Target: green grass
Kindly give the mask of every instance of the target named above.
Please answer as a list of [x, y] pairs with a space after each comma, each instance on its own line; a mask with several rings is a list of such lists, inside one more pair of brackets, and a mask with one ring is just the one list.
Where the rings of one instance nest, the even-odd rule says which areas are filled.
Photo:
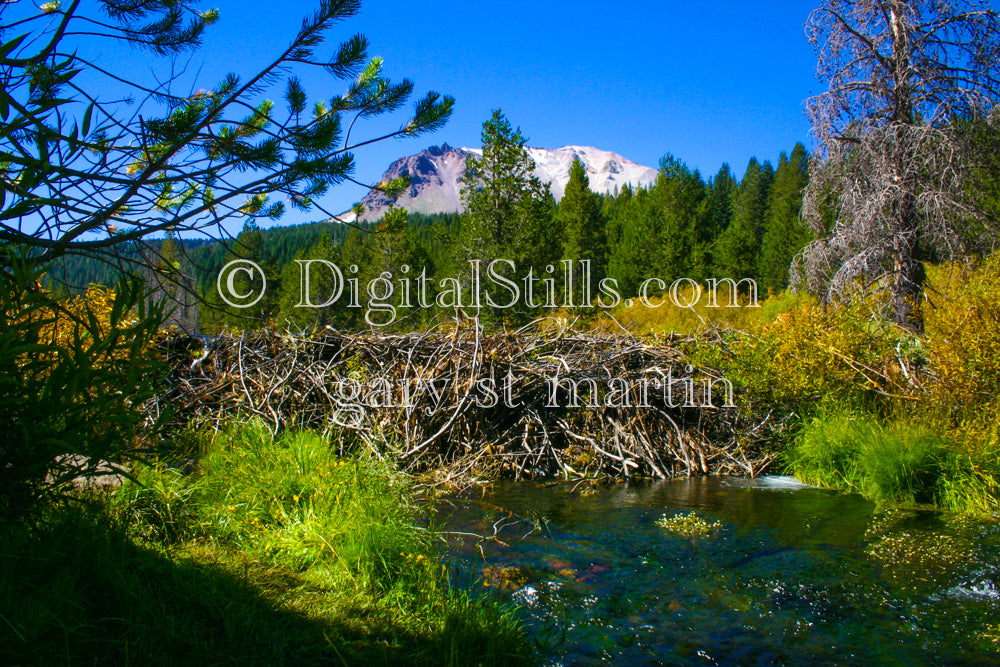
[[835, 413], [815, 418], [805, 426], [787, 453], [792, 472], [805, 482], [856, 491], [885, 506], [922, 504], [931, 504], [949, 511], [986, 514], [997, 510], [998, 489], [995, 481], [1000, 470], [1000, 451], [995, 445], [974, 450], [958, 445], [928, 425], [895, 420], [884, 423], [869, 416], [858, 416], [847, 413]]
[[997, 424], [987, 417], [988, 424], [970, 422], [963, 425], [955, 436], [956, 447], [945, 460], [943, 474], [939, 484], [938, 505], [948, 511], [982, 515], [996, 515], [1000, 510], [1000, 439]]
[[139, 469], [137, 483], [127, 483], [95, 508], [62, 509], [53, 513], [50, 522], [32, 527], [7, 527], [0, 541], [0, 663], [5, 664], [436, 664], [513, 664], [530, 662], [533, 656], [513, 610], [487, 592], [469, 593], [452, 586], [430, 530], [418, 527], [421, 517], [406, 478], [379, 461], [337, 458], [326, 440], [306, 432], [273, 437], [260, 423], [251, 421], [205, 441], [200, 470], [188, 476], [165, 467]]

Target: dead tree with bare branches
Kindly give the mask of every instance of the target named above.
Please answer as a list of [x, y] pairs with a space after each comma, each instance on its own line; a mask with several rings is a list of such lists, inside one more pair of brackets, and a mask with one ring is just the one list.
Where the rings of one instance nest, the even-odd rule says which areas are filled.
[[920, 328], [919, 312], [915, 309], [924, 284], [923, 261], [948, 260], [989, 249], [997, 236], [997, 223], [977, 207], [969, 192], [972, 163], [969, 146], [955, 121], [980, 123], [985, 127], [997, 129], [994, 109], [1000, 96], [1000, 19], [985, 2], [940, 0], [827, 0], [810, 16], [805, 29], [818, 54], [818, 77], [829, 82], [829, 90], [809, 100], [808, 110], [818, 145], [802, 213], [818, 236], [793, 263], [793, 283], [825, 297], [849, 298], [853, 290], [876, 287], [885, 291], [888, 317], [911, 330]]

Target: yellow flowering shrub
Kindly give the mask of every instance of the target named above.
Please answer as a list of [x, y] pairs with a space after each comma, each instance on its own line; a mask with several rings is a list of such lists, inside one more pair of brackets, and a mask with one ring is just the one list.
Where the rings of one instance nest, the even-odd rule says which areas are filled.
[[[43, 345], [51, 346], [50, 355], [79, 345], [84, 349], [89, 349], [98, 341], [108, 336], [111, 332], [112, 327], [123, 329], [136, 324], [135, 315], [127, 313], [112, 324], [112, 313], [117, 297], [115, 289], [91, 284], [84, 294], [61, 300], [53, 300], [24, 316], [34, 318], [39, 325], [38, 342]], [[114, 356], [121, 357], [126, 354], [126, 350], [118, 349], [113, 351]], [[52, 294], [40, 289], [41, 294], [51, 299]]]
[[800, 299], [794, 308], [776, 314], [773, 320], [750, 332], [730, 331], [721, 333], [722, 345], [710, 340], [697, 344], [693, 352], [698, 363], [723, 370], [747, 395], [765, 403], [786, 404], [814, 403], [826, 397], [847, 398], [912, 398], [920, 392], [920, 381], [915, 372], [924, 362], [924, 345], [920, 338], [882, 319], [876, 311], [872, 300], [859, 299], [851, 303], [824, 308], [813, 299]]
[[930, 267], [929, 274], [931, 286], [929, 304], [925, 309], [926, 330], [931, 350], [931, 366], [936, 378], [932, 391], [934, 402], [949, 409], [953, 417], [960, 419], [972, 412], [997, 411], [997, 397], [1000, 392], [1000, 253], [987, 258], [977, 267], [950, 265]]

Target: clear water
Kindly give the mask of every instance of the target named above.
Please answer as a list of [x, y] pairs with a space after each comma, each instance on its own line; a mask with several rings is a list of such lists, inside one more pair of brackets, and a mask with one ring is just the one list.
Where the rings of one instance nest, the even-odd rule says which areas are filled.
[[[509, 483], [472, 496], [451, 498], [438, 504], [440, 528], [450, 532], [448, 540], [462, 583], [494, 588], [518, 602], [549, 664], [696, 665], [847, 664], [1000, 664], [1000, 645], [991, 639], [1000, 632], [1000, 527], [993, 523], [951, 525], [932, 512], [906, 512], [885, 517], [859, 496], [806, 487], [787, 477], [757, 479], [709, 478], [593, 488], [566, 484]], [[655, 523], [661, 516], [692, 512], [723, 525], [714, 535], [697, 538], [671, 533]], [[885, 545], [903, 545], [893, 552]]]

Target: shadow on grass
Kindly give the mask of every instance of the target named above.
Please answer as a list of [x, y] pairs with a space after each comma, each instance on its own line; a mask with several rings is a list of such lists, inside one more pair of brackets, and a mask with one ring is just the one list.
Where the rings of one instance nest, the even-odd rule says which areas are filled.
[[379, 612], [346, 606], [330, 619], [309, 618], [280, 602], [299, 583], [294, 574], [247, 569], [242, 575], [188, 558], [179, 558], [137, 545], [105, 522], [84, 512], [70, 512], [51, 523], [30, 529], [19, 527], [0, 528], [0, 664], [9, 665], [158, 665], [469, 664], [505, 664], [519, 656], [486, 655], [490, 642], [481, 629], [465, 628], [461, 618], [449, 619], [443, 632], [416, 635]]

